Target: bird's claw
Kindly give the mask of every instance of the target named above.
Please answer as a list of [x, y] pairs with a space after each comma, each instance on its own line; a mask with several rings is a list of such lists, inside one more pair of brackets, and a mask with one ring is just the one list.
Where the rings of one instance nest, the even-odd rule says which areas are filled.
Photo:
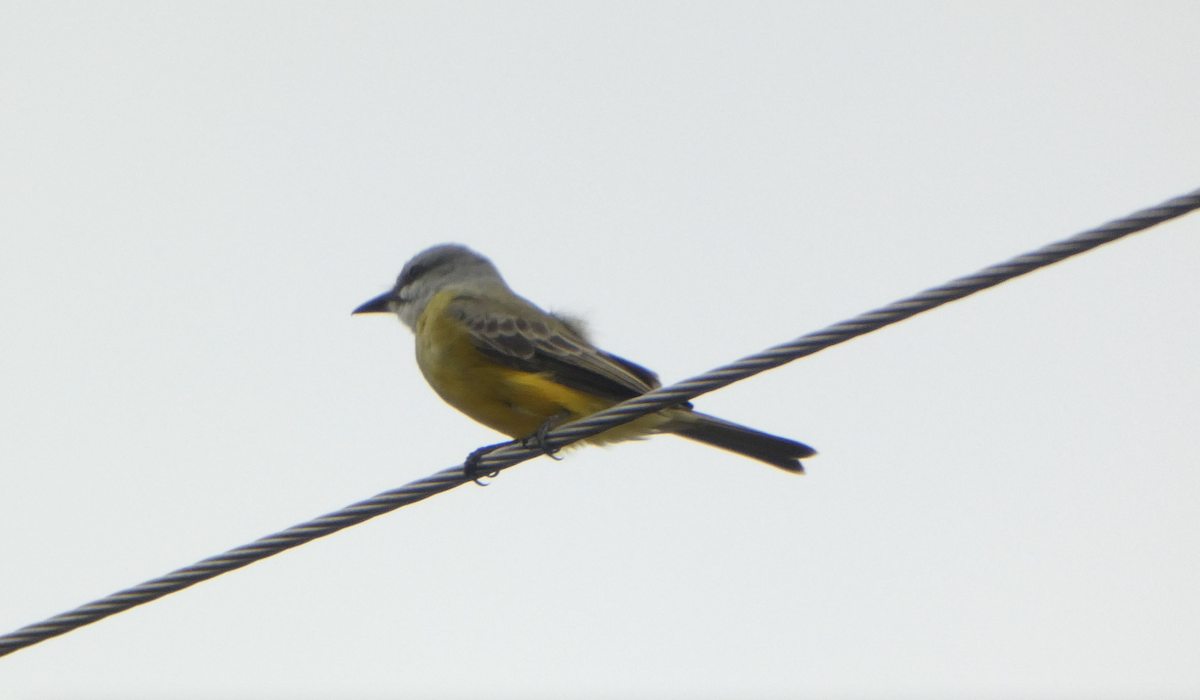
[[550, 430], [557, 425], [558, 421], [551, 419], [542, 423], [534, 434], [521, 440], [521, 445], [527, 449], [537, 449], [547, 456], [557, 461], [563, 459], [556, 454], [562, 448], [552, 448], [547, 441], [547, 435]]
[[480, 460], [487, 454], [501, 447], [512, 444], [512, 442], [504, 442], [482, 447], [475, 450], [464, 460], [463, 467], [464, 476], [468, 477], [480, 486], [485, 486], [488, 484], [479, 480], [482, 478], [494, 478], [499, 475], [499, 470], [484, 473], [480, 467]]

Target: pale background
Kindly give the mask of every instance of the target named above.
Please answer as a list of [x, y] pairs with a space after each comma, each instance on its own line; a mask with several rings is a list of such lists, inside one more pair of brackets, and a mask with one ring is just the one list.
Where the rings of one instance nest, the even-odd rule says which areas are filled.
[[[1200, 4], [955, 4], [3, 4], [0, 25], [0, 633], [27, 624], [451, 465], [497, 436], [442, 405], [416, 372], [408, 331], [390, 317], [349, 317], [354, 306], [389, 287], [405, 259], [433, 243], [458, 240], [490, 256], [520, 293], [549, 308], [587, 315], [602, 346], [678, 380], [1200, 186]], [[0, 660], [0, 698], [586, 698], [1195, 697], [1200, 694], [1200, 216], [1190, 216], [698, 400], [700, 409], [809, 442], [822, 451], [803, 479], [671, 437], [522, 464], [485, 489], [467, 486]]]

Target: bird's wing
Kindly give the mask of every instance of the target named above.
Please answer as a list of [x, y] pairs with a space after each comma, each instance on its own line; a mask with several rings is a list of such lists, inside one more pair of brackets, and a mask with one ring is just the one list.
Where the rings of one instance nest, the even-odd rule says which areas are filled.
[[559, 384], [590, 394], [620, 401], [642, 394], [661, 385], [656, 375], [645, 368], [594, 347], [572, 330], [571, 326], [525, 302], [498, 306], [473, 295], [461, 294], [447, 306], [446, 311], [464, 324], [475, 347], [495, 362], [519, 370], [545, 374]]

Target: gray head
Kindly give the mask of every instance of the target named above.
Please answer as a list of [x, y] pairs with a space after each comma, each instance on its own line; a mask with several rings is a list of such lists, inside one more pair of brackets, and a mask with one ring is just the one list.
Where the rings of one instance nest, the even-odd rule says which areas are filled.
[[358, 307], [353, 313], [395, 313], [411, 329], [415, 331], [416, 321], [431, 299], [439, 292], [449, 287], [466, 282], [474, 284], [485, 283], [505, 285], [497, 269], [488, 259], [464, 246], [455, 244], [441, 244], [421, 252], [405, 264], [392, 290], [369, 301]]

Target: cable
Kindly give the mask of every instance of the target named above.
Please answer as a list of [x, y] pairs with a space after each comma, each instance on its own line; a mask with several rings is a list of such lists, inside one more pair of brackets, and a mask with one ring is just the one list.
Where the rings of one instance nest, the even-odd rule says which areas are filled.
[[[658, 389], [549, 432], [545, 443], [552, 448], [561, 447], [667, 406], [671, 406], [936, 307], [1200, 208], [1200, 189], [1104, 225], [891, 304], [668, 387]], [[0, 657], [174, 592], [471, 481], [458, 465], [302, 524], [287, 529], [64, 613], [0, 637]], [[540, 448], [527, 448], [516, 442], [482, 456], [478, 466], [486, 472], [498, 471], [544, 453]]]

